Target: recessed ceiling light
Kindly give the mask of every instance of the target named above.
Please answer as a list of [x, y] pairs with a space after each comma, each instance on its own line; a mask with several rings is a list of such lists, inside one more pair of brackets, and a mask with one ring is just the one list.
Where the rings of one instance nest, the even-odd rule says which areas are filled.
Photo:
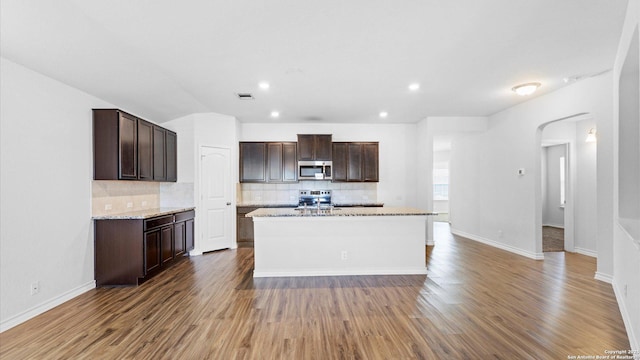
[[418, 83], [414, 83], [410, 84], [408, 88], [412, 91], [416, 91], [420, 88], [420, 84]]
[[383, 111], [379, 113], [379, 117], [384, 118], [386, 118], [388, 115], [388, 113], [384, 111]]
[[270, 84], [267, 82], [261, 82], [258, 84], [261, 89], [266, 90], [270, 88]]
[[274, 118], [278, 118], [280, 114], [279, 113], [278, 111], [272, 111], [270, 114], [271, 117]]
[[516, 86], [512, 88], [512, 91], [521, 96], [527, 96], [533, 94], [541, 84], [537, 82], [533, 82], [531, 83], [527, 83], [519, 85]]

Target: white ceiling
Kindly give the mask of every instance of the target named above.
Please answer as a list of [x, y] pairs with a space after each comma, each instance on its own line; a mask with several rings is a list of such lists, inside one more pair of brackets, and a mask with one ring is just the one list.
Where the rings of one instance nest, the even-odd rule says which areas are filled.
[[[509, 91], [516, 84], [534, 81], [543, 83], [535, 97], [566, 85], [563, 78], [596, 74], [612, 67], [628, 0], [426, 0], [418, 1], [336, 0], [314, 1], [288, 0], [153, 0], [62, 0], [1, 0], [0, 36], [2, 56], [105, 100], [152, 121], [162, 122], [193, 113], [214, 112], [231, 115], [245, 122], [376, 122], [399, 123], [414, 122], [429, 116], [486, 116], [526, 100]], [[240, 91], [254, 94], [256, 100], [240, 101], [234, 94]], [[410, 92], [407, 87], [412, 81], [422, 84], [418, 92]], [[268, 81], [271, 86], [267, 92], [258, 88], [259, 81]], [[276, 121], [268, 116], [273, 109], [282, 114]], [[388, 111], [388, 119], [379, 119], [378, 112]]]

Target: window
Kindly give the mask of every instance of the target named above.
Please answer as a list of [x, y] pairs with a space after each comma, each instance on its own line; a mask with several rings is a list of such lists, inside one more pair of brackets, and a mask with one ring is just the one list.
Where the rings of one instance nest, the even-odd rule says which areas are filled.
[[433, 200], [448, 200], [449, 173], [449, 169], [433, 169]]
[[565, 157], [561, 157], [559, 158], [560, 166], [560, 197], [560, 207], [564, 207], [566, 203], [565, 192], [565, 171], [566, 167], [565, 162]]

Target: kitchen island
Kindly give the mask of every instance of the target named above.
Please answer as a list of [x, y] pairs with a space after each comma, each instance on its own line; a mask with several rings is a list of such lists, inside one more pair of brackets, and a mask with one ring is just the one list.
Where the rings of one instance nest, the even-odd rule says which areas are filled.
[[254, 219], [254, 242], [255, 260], [254, 277], [323, 276], [348, 275], [373, 275], [426, 274], [425, 244], [426, 234], [426, 216], [434, 214], [417, 209], [402, 207], [376, 207], [372, 208], [332, 208], [323, 210], [311, 209], [304, 210], [287, 208], [260, 208], [245, 215]]

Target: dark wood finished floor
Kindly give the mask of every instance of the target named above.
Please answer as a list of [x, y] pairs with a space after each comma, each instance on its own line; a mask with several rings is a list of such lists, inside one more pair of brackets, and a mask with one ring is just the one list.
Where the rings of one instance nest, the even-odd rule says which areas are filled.
[[436, 224], [436, 246], [427, 250], [429, 276], [378, 276], [252, 279], [253, 249], [247, 248], [211, 253], [184, 261], [137, 288], [103, 288], [93, 290], [0, 335], [0, 359], [567, 359], [568, 355], [604, 355], [605, 350], [629, 349], [629, 344], [611, 286], [593, 279], [595, 260], [582, 255], [561, 252], [545, 254], [545, 261], [535, 261], [462, 238], [451, 236], [445, 223]]
[[543, 226], [542, 229], [543, 240], [542, 241], [543, 248], [543, 252], [551, 252], [564, 251], [564, 229], [555, 227], [547, 226]]

